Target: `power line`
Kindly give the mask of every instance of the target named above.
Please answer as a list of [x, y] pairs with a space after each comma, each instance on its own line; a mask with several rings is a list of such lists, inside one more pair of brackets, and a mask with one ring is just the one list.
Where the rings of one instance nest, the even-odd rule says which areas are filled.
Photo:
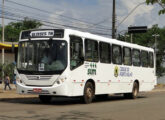
[[[10, 17], [6, 17], [6, 15], [4, 18], [9, 20], [20, 21], [24, 21], [22, 20]], [[92, 32], [90, 33], [101, 35], [108, 36], [112, 36], [109, 34], [102, 33], [96, 32]], [[43, 26], [52, 27], [52, 25], [43, 24], [45, 25]], [[2, 18], [1, 14], [0, 17], [1, 18]]]
[[[51, 27], [55, 27], [53, 26], [56, 25], [66, 27], [70, 27], [75, 29], [84, 30], [83, 28], [71, 26], [59, 24], [58, 23], [50, 22], [44, 20], [38, 19], [33, 17], [32, 19], [31, 17], [31, 19], [39, 21], [43, 23], [43, 25]], [[6, 11], [5, 12], [5, 16], [7, 16], [6, 19], [7, 17], [10, 18], [12, 17], [12, 20], [20, 20], [21, 19], [22, 20], [26, 17], [28, 16], [21, 16], [17, 14]], [[103, 32], [105, 33], [105, 31], [98, 30], [94, 29], [93, 30], [95, 30], [96, 33], [96, 31]], [[94, 31], [91, 31], [92, 29], [90, 31], [92, 32]], [[29, 15], [28, 17], [30, 18]]]
[[139, 4], [134, 8], [133, 8], [129, 14], [119, 23], [117, 27], [119, 27], [131, 14], [141, 5], [147, 2], [143, 2]]
[[92, 25], [87, 28], [92, 27], [102, 24], [103, 23], [104, 23], [110, 19], [108, 18], [105, 19]]
[[[24, 10], [12, 8], [13, 7], [6, 6], [7, 11], [8, 9], [13, 11], [13, 10], [18, 13], [23, 14], [24, 14], [26, 13], [20, 13], [23, 12], [27, 12], [27, 13], [35, 15], [35, 17], [38, 16], [36, 17], [42, 16], [42, 19], [47, 17], [48, 16], [44, 16], [39, 14], [32, 13], [28, 11], [28, 12]], [[102, 28], [94, 27], [101, 30], [112, 30], [110, 29], [103, 28], [105, 29]], [[84, 26], [86, 27], [88, 25]], [[67, 21], [62, 21], [65, 22]], [[68, 23], [71, 24], [73, 23]], [[55, 19], [57, 20], [57, 18]], [[88, 26], [87, 28], [89, 28]], [[27, 15], [28, 14], [26, 14], [26, 15]], [[40, 18], [41, 20], [41, 17]], [[58, 21], [56, 21], [56, 22], [57, 22]], [[75, 25], [75, 24], [74, 23], [74, 25]], [[91, 29], [91, 28], [90, 27], [90, 29]], [[85, 28], [84, 28], [84, 29], [85, 29]]]
[[[6, 8], [7, 10], [12, 10], [13, 11], [14, 10], [14, 12], [20, 13], [19, 14], [24, 14], [27, 13], [31, 15], [35, 15], [35, 17], [37, 16], [37, 17], [40, 16], [40, 18], [45, 18], [49, 16], [44, 16], [44, 15], [41, 15], [36, 13], [29, 12], [29, 11], [27, 12], [27, 11], [21, 9], [16, 9], [11, 7], [12, 7], [6, 6]], [[63, 21], [66, 22], [66, 21], [62, 20]], [[69, 24], [71, 24], [70, 22]], [[57, 21], [57, 18], [56, 18]], [[27, 14], [26, 15], [27, 16]], [[24, 12], [24, 13], [23, 13]], [[68, 22], [68, 21], [67, 21]]]
[[[11, 10], [12, 9], [12, 12], [9, 11], [5, 11], [6, 13], [5, 14], [7, 15], [6, 19], [10, 19], [11, 20], [21, 21], [24, 20], [25, 17], [31, 18], [30, 19], [36, 20], [42, 22], [44, 26], [54, 27], [55, 24], [57, 26], [69, 27], [69, 28], [80, 29], [80, 30], [84, 30], [85, 28], [80, 28], [81, 27], [71, 26], [71, 25], [60, 24], [56, 22], [51, 22], [46, 20], [44, 20], [40, 18], [36, 18], [36, 14], [35, 17], [34, 16], [30, 16], [30, 17], [26, 15], [26, 16], [18, 15], [19, 14], [11, 13], [15, 11], [19, 11], [20, 12], [20, 9], [19, 10], [14, 8], [8, 7], [6, 9], [10, 9]], [[104, 32], [104, 33], [99, 33], [102, 34], [102, 35], [105, 34], [107, 31], [105, 32], [105, 30], [111, 30], [111, 29], [106, 29], [106, 28], [99, 28], [103, 30], [97, 30], [97, 29], [93, 29], [93, 30], [95, 30], [95, 33], [96, 33], [96, 31]], [[30, 6], [24, 5], [24, 8], [26, 6], [26, 7], [29, 7], [33, 9], [33, 7], [30, 7]], [[93, 31], [91, 31], [92, 30], [92, 28], [89, 28], [89, 31], [93, 33]], [[10, 1], [10, 0], [6, 0], [9, 1], [13, 3], [13, 1]], [[42, 11], [41, 9], [35, 8], [39, 10]], [[22, 6], [22, 4], [17, 3]], [[45, 11], [46, 14], [48, 11]], [[28, 12], [24, 10], [25, 12]], [[24, 14], [24, 13], [21, 13], [21, 14]], [[99, 32], [97, 32], [97, 35]], [[16, 2], [14, 2], [15, 4]], [[106, 35], [108, 35], [107, 33]], [[13, 11], [13, 10], [15, 10]], [[38, 15], [37, 16], [38, 17]], [[21, 10], [22, 11], [22, 10]], [[17, 12], [18, 13], [18, 12]], [[31, 14], [31, 13], [30, 13]], [[60, 15], [61, 16], [61, 15]], [[19, 18], [19, 19], [18, 19]], [[88, 23], [89, 24], [89, 23]]]
[[[37, 8], [33, 7], [19, 3], [9, 0], [6, 0], [6, 2], [8, 2], [18, 5], [25, 7], [30, 8], [34, 10], [35, 10], [46, 13], [52, 13], [49, 11], [44, 10]], [[86, 21], [83, 21], [79, 19], [74, 18], [67, 16], [55, 13], [57, 15], [64, 18], [71, 19], [75, 21], [77, 21], [87, 24], [95, 25], [94, 24]], [[107, 28], [105, 26], [97, 25], [103, 28], [103, 29]]]
[[[22, 16], [15, 13], [13, 13], [9, 11], [5, 10], [7, 11], [5, 11], [6, 15], [10, 16], [9, 15], [13, 17], [23, 18], [27, 17], [32, 19], [46, 23], [57, 25], [61, 26], [66, 27], [77, 29], [84, 30], [84, 28], [77, 27], [75, 26], [65, 25], [60, 23], [52, 22], [45, 20], [32, 16]], [[106, 32], [102, 30], [101, 30], [97, 30], [97, 31]], [[96, 31], [96, 29], [89, 28], [91, 29], [89, 30], [95, 30]]]

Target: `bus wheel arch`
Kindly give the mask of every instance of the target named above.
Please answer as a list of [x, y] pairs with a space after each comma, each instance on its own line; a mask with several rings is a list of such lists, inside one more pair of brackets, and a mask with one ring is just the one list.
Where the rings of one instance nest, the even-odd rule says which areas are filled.
[[125, 98], [132, 99], [136, 99], [138, 95], [139, 91], [139, 86], [140, 88], [139, 83], [139, 82], [140, 81], [136, 80], [133, 82], [132, 91], [131, 93], [125, 93], [124, 96]]
[[86, 83], [85, 83], [83, 95], [82, 100], [85, 104], [87, 104], [91, 103], [95, 96], [95, 84], [94, 80], [90, 79], [89, 80], [88, 79]]
[[[92, 79], [90, 79], [86, 81], [85, 86], [88, 82], [92, 83], [92, 84], [94, 88], [94, 94], [95, 92], [96, 86], [95, 85], [95, 81]], [[85, 88], [85, 87], [84, 86], [84, 88]]]
[[138, 87], [138, 91], [139, 91], [140, 85], [139, 80], [135, 80], [134, 83], [137, 83]]

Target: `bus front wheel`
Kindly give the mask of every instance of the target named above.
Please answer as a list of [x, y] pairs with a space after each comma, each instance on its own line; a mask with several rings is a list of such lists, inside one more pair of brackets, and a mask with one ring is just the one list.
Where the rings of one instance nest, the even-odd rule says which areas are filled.
[[42, 103], [50, 103], [52, 98], [52, 96], [40, 95], [39, 94], [39, 98]]
[[91, 103], [95, 95], [94, 88], [93, 84], [91, 82], [87, 82], [84, 89], [84, 95], [82, 99], [85, 104], [87, 104]]

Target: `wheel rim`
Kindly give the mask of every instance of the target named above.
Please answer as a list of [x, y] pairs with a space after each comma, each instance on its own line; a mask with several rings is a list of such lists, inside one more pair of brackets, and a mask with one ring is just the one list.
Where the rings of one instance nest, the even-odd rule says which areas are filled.
[[138, 94], [136, 87], [134, 91], [134, 96], [137, 96], [137, 92]]
[[136, 85], [134, 88], [134, 94], [133, 92], [134, 96], [135, 97], [136, 97], [138, 93], [138, 89]]
[[87, 92], [86, 92], [87, 94], [87, 98], [92, 98], [92, 89], [91, 88], [87, 88]]

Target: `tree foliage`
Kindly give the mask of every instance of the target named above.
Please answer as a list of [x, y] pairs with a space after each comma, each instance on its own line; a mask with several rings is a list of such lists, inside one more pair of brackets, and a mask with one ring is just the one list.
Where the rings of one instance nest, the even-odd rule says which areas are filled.
[[162, 8], [159, 12], [159, 14], [165, 14], [165, 0], [146, 0], [146, 3], [149, 4], [151, 3], [152, 4], [158, 3]]
[[[39, 28], [42, 24], [39, 22], [35, 20], [31, 20], [31, 19], [26, 18], [22, 21], [18, 22], [11, 22], [7, 25], [5, 27], [5, 41], [18, 41], [19, 37], [20, 31], [24, 30], [31, 29]], [[1, 30], [2, 31], [1, 29], [0, 29], [0, 34], [2, 34]]]
[[[154, 34], [158, 34], [161, 36], [157, 37], [157, 75], [160, 76], [164, 73], [165, 73], [165, 67], [164, 69], [163, 64], [165, 61], [165, 27], [163, 28], [159, 28], [158, 25], [153, 25], [152, 28], [148, 29], [148, 32], [147, 33], [139, 34], [133, 34], [133, 43], [144, 46], [148, 47], [155, 48], [155, 38], [153, 36]], [[119, 36], [118, 40], [119, 39], [123, 41], [130, 42], [130, 37], [131, 36], [127, 33], [126, 32], [124, 36]], [[129, 37], [125, 37], [125, 36], [129, 36]]]

